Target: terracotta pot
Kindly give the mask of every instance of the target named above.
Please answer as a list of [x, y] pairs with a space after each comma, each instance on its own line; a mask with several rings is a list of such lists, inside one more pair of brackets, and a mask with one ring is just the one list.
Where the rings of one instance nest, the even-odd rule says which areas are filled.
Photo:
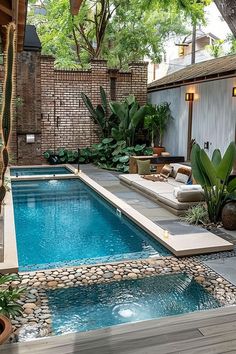
[[236, 202], [234, 201], [233, 201], [226, 203], [222, 210], [222, 222], [225, 229], [232, 230], [236, 230]]
[[10, 336], [12, 332], [12, 326], [10, 320], [6, 317], [2, 315], [0, 315], [0, 344], [2, 344], [7, 341], [7, 340]]
[[153, 153], [158, 155], [159, 157], [163, 151], [164, 152], [165, 152], [165, 148], [163, 147], [153, 147], [152, 150], [153, 148]]

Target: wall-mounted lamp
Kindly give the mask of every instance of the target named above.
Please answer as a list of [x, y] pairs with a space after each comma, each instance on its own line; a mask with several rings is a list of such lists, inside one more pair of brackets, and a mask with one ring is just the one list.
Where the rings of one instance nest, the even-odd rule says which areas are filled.
[[194, 93], [188, 92], [186, 93], [185, 94], [185, 101], [189, 102], [188, 103], [189, 108], [188, 111], [188, 129], [187, 146], [187, 160], [190, 160], [190, 157], [192, 145], [192, 125], [193, 113], [193, 109]]
[[191, 102], [189, 101], [194, 101], [194, 93], [186, 93], [185, 96], [185, 101]]
[[35, 143], [35, 134], [26, 134], [26, 143]]
[[236, 87], [233, 87], [232, 92], [232, 97], [236, 97]]

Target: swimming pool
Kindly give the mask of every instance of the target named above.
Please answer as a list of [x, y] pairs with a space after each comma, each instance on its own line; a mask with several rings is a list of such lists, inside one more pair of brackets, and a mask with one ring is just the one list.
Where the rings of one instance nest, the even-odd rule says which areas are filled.
[[205, 289], [186, 274], [175, 274], [173, 275], [162, 275], [135, 280], [126, 280], [104, 284], [99, 284], [87, 286], [80, 286], [75, 288], [51, 290], [47, 291], [49, 301], [49, 305], [52, 315], [52, 326], [55, 334], [60, 334], [74, 332], [87, 331], [122, 324], [169, 316], [182, 314], [190, 312], [220, 307], [220, 305], [217, 300], [212, 297]]
[[106, 202], [96, 193], [78, 179], [57, 180], [12, 181], [12, 188], [19, 267], [20, 271], [30, 270], [56, 268], [68, 265], [93, 264], [129, 259], [146, 258], [152, 256], [165, 256], [171, 254], [166, 249], [149, 235], [124, 216], [119, 214], [110, 204]]
[[63, 166], [56, 166], [58, 167], [52, 166], [54, 167], [27, 167], [21, 168], [13, 167], [15, 168], [10, 168], [10, 175], [13, 176], [25, 176], [50, 175], [66, 174], [70, 174], [74, 173], [67, 168]]

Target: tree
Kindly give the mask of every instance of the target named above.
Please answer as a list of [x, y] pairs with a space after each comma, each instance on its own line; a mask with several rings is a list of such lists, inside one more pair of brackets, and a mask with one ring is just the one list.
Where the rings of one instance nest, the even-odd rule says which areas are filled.
[[203, 8], [211, 0], [145, 0], [84, 0], [77, 16], [71, 16], [69, 9], [69, 0], [43, 0], [39, 2], [35, 0], [30, 0], [29, 22], [36, 25], [41, 40], [44, 53], [55, 55], [57, 67], [71, 67], [87, 65], [91, 58], [106, 58], [111, 66], [125, 67], [130, 60], [141, 60], [146, 56], [158, 63], [164, 50], [162, 45], [171, 33], [180, 34], [185, 33], [185, 25], [190, 21], [203, 20]]
[[214, 1], [220, 12], [222, 16], [228, 25], [234, 36], [235, 38], [236, 36], [236, 15], [235, 17], [236, 11], [236, 4], [235, 0], [214, 0]]
[[206, 46], [206, 47], [210, 53], [214, 58], [218, 58], [224, 55], [225, 54], [224, 51], [223, 47], [224, 43], [224, 40], [219, 40], [221, 39], [213, 41], [211, 45]]

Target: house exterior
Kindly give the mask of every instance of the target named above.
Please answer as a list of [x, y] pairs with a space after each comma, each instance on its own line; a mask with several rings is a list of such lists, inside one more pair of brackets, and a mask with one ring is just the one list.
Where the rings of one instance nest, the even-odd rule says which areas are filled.
[[[188, 149], [193, 139], [203, 147], [211, 154], [215, 148], [219, 148], [223, 153], [230, 141], [235, 141], [236, 129], [236, 97], [232, 96], [233, 89], [236, 85], [236, 55], [231, 55], [198, 63], [187, 67], [174, 73], [168, 75], [148, 85], [148, 93], [149, 101], [154, 104], [158, 104], [165, 101], [171, 103], [172, 112], [174, 119], [170, 122], [164, 138], [164, 145], [171, 154], [188, 156]], [[194, 100], [191, 102], [186, 102], [186, 93], [194, 93]]]
[[[164, 76], [179, 70], [191, 64], [192, 48], [192, 35], [190, 34], [181, 41], [176, 38], [172, 38], [166, 46], [166, 52], [161, 63], [159, 64], [155, 64], [149, 61], [148, 72], [148, 82], [150, 83], [163, 77]], [[208, 60], [213, 58], [210, 52], [206, 47], [212, 45], [215, 41], [220, 39], [212, 33], [206, 33], [200, 29], [198, 29], [196, 34], [195, 55], [195, 61], [196, 63]]]

